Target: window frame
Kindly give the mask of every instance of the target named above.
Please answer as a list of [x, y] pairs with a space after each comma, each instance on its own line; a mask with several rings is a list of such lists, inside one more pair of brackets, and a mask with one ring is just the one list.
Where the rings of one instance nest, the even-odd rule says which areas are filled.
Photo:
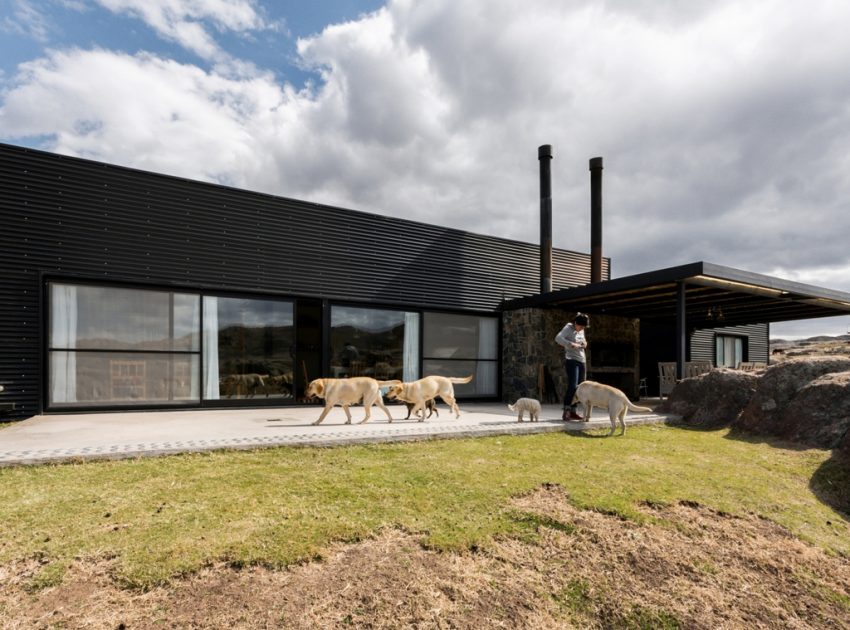
[[[204, 297], [216, 297], [291, 302], [293, 315], [293, 346], [298, 348], [298, 331], [299, 299], [317, 299], [321, 301], [322, 319], [321, 369], [324, 375], [330, 375], [331, 323], [331, 308], [336, 306], [418, 313], [418, 368], [420, 378], [423, 374], [425, 314], [432, 313], [491, 318], [496, 319], [496, 359], [479, 359], [496, 364], [496, 391], [495, 395], [463, 397], [467, 401], [493, 401], [501, 398], [502, 317], [500, 313], [487, 311], [469, 311], [379, 302], [359, 302], [288, 294], [259, 290], [251, 291], [205, 285], [191, 286], [132, 280], [39, 272], [40, 312], [38, 316], [41, 333], [39, 356], [40, 374], [38, 386], [41, 393], [41, 410], [48, 413], [131, 411], [244, 407], [258, 408], [267, 406], [274, 407], [306, 404], [296, 396], [287, 399], [258, 397], [238, 399], [208, 399], [203, 396], [204, 332]], [[187, 402], [167, 401], [134, 404], [126, 402], [68, 405], [50, 402], [51, 353], [62, 349], [52, 347], [50, 341], [51, 319], [54, 315], [50, 292], [50, 284], [62, 284], [185, 294], [198, 296], [200, 329], [197, 350], [135, 350], [142, 353], [181, 354], [198, 356], [199, 398]], [[103, 350], [81, 349], [77, 352], [102, 352]], [[134, 350], [118, 350], [122, 353]]]
[[[464, 400], [496, 400], [501, 398], [501, 369], [502, 319], [500, 314], [466, 312], [431, 309], [422, 309], [422, 328], [421, 339], [422, 347], [420, 373], [425, 375], [425, 361], [438, 361], [452, 363], [470, 362], [477, 366], [483, 363], [495, 366], [495, 394], [487, 394], [458, 395], [458, 398]], [[425, 328], [426, 318], [429, 313], [437, 315], [444, 315], [482, 319], [490, 319], [495, 320], [496, 327], [495, 352], [495, 358], [490, 359], [482, 358], [460, 358], [425, 356]], [[478, 352], [482, 351], [479, 346]]]
[[[747, 335], [722, 333], [715, 333], [714, 340], [714, 363], [716, 367], [731, 367], [733, 369], [737, 369], [740, 363], [748, 361], [749, 350], [748, 345], [749, 338]], [[724, 360], [725, 358], [725, 344], [726, 340], [733, 340], [740, 343], [741, 352], [740, 357], [736, 357], [735, 365], [728, 366], [725, 361], [720, 361], [720, 357], [718, 353], [718, 344], [722, 341], [724, 344]]]
[[[198, 342], [196, 350], [175, 350], [173, 337], [174, 327], [173, 307], [175, 294], [198, 296], [198, 304], [199, 322], [202, 321], [202, 299], [199, 291], [180, 287], [165, 287], [157, 285], [135, 285], [127, 283], [99, 282], [88, 279], [57, 277], [47, 277], [42, 281], [44, 312], [42, 331], [42, 382], [41, 387], [45, 410], [51, 411], [70, 411], [137, 410], [156, 408], [194, 408], [199, 406], [201, 396], [200, 391], [197, 399], [193, 398], [183, 401], [171, 399], [164, 401], [160, 400], [138, 403], [125, 400], [105, 403], [99, 403], [88, 401], [82, 403], [52, 402], [52, 355], [63, 352], [83, 354], [111, 354], [123, 361], [127, 355], [159, 355], [171, 357], [183, 356], [196, 357], [199, 366], [202, 360], [202, 341], [198, 330]], [[53, 305], [51, 288], [55, 285], [61, 285], [170, 294], [169, 302], [171, 307], [169, 314], [169, 341], [170, 349], [149, 349], [127, 348], [108, 349], [100, 348], [76, 348], [56, 346], [52, 344], [52, 334], [55, 311]], [[173, 381], [169, 378], [169, 392], [173, 391]], [[169, 372], [173, 369], [174, 363], [169, 363]]]
[[252, 407], [275, 407], [292, 405], [297, 402], [297, 394], [294, 386], [296, 365], [293, 356], [293, 395], [289, 398], [277, 398], [267, 397], [263, 394], [251, 397], [232, 397], [208, 398], [204, 396], [206, 384], [205, 356], [203, 352], [204, 345], [205, 298], [212, 297], [223, 299], [263, 301], [290, 303], [292, 307], [292, 325], [293, 331], [291, 348], [297, 348], [297, 299], [292, 297], [239, 293], [227, 291], [207, 290], [201, 292], [201, 348], [202, 352], [200, 364], [201, 394], [199, 408], [215, 408], [244, 407], [247, 403]]

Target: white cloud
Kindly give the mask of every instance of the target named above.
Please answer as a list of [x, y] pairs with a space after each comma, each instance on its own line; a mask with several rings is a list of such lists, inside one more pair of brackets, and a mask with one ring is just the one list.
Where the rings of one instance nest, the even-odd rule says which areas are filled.
[[36, 8], [30, 0], [14, 0], [13, 4], [14, 8], [11, 14], [4, 17], [0, 23], [0, 31], [28, 36], [40, 42], [47, 42], [50, 29], [48, 21], [44, 14]]
[[273, 27], [264, 18], [257, 6], [256, 0], [94, 0], [99, 4], [115, 13], [127, 13], [142, 20], [162, 37], [174, 41], [203, 58], [208, 60], [225, 61], [227, 57], [208, 31], [206, 24], [210, 23], [215, 29], [244, 33]]
[[[148, 55], [129, 56], [101, 50], [85, 51], [53, 52], [50, 57], [23, 65], [19, 86], [7, 94], [0, 115], [0, 128], [6, 136], [53, 135], [55, 149], [59, 152], [90, 157], [188, 177], [245, 185], [251, 173], [260, 170], [261, 153], [254, 152], [251, 122], [267, 98], [275, 102], [283, 96], [277, 86], [262, 78], [236, 81], [190, 66]], [[108, 91], [103, 90], [103, 77], [111, 77]]]
[[850, 21], [850, 4], [828, 0], [804, 6], [790, 1], [689, 3], [541, 1], [395, 0], [382, 10], [298, 41], [299, 63], [319, 72], [322, 80], [299, 91], [219, 50], [215, 30], [247, 32], [269, 27], [256, 1], [96, 0], [114, 11], [136, 14], [159, 32], [208, 58], [228, 62], [207, 70], [149, 55], [132, 56], [104, 50], [57, 50], [27, 65], [3, 93], [0, 134], [6, 138], [48, 135], [56, 138], [47, 148], [122, 164], [534, 242], [538, 236], [537, 145], [551, 143], [556, 148], [553, 169], [555, 246], [589, 250], [589, 157], [604, 156], [604, 253], [612, 257], [615, 276], [702, 260], [850, 291], [850, 254], [845, 241], [850, 228], [850, 44], [843, 26]]

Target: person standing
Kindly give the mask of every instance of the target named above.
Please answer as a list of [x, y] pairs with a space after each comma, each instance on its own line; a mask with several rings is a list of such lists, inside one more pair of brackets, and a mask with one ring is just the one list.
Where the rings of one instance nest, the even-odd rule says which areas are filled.
[[576, 412], [576, 405], [572, 402], [578, 385], [585, 380], [586, 368], [586, 355], [585, 351], [587, 344], [584, 331], [589, 325], [589, 317], [578, 312], [572, 322], [567, 324], [556, 336], [555, 341], [565, 349], [565, 368], [567, 379], [567, 389], [564, 401], [562, 420], [566, 421], [573, 420], [586, 420]]

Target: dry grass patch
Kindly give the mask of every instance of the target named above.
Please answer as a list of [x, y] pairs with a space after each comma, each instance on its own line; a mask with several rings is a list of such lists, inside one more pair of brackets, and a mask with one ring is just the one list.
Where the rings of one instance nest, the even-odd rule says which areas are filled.
[[[538, 524], [536, 536], [503, 537], [477, 552], [441, 552], [422, 548], [418, 537], [390, 527], [359, 543], [333, 545], [323, 559], [280, 570], [257, 567], [238, 569], [219, 563], [145, 592], [119, 588], [111, 577], [112, 561], [76, 561], [61, 585], [34, 592], [25, 589], [26, 580], [1, 580], [0, 609], [12, 622], [7, 628], [211, 628], [536, 628], [800, 628], [850, 628], [850, 562], [801, 541], [776, 524], [753, 515], [731, 516], [691, 502], [641, 506], [646, 518], [642, 525], [611, 514], [576, 508], [560, 485], [549, 484], [511, 501], [517, 517]], [[33, 567], [6, 566], [4, 579]]]
[[299, 628], [394, 627], [440, 628], [687, 627], [848, 627], [850, 532], [847, 462], [828, 452], [734, 438], [727, 431], [703, 432], [661, 426], [635, 428], [623, 439], [551, 434], [320, 449], [286, 448], [187, 455], [161, 458], [0, 469], [0, 628]]

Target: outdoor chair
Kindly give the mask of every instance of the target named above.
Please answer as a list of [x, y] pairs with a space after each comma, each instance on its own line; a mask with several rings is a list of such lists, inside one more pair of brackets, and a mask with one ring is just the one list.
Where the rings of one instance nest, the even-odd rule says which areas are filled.
[[685, 363], [685, 377], [688, 378], [699, 376], [711, 371], [713, 368], [712, 362], [708, 361], [691, 361]]
[[662, 398], [670, 393], [677, 383], [676, 374], [676, 362], [658, 362], [659, 376], [659, 396]]

